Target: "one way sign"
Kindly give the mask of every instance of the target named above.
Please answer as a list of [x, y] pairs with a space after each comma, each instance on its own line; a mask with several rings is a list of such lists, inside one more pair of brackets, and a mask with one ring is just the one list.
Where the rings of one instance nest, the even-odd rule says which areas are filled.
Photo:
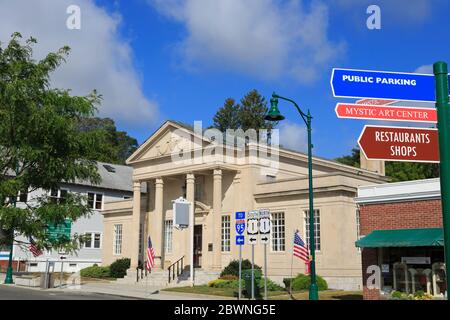
[[258, 244], [257, 243], [257, 241], [259, 229], [259, 211], [257, 210], [253, 210], [248, 213], [247, 220], [247, 225], [248, 243], [252, 245]]

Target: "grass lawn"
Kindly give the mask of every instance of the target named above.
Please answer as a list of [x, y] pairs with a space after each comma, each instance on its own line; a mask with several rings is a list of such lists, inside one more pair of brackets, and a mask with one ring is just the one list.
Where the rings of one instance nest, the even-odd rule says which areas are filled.
[[[238, 290], [231, 288], [213, 288], [206, 285], [191, 287], [180, 287], [163, 289], [163, 291], [178, 292], [183, 293], [200, 294], [220, 296], [227, 297], [236, 297], [235, 293]], [[319, 299], [324, 300], [362, 300], [362, 291], [348, 291], [328, 290], [319, 292]], [[274, 300], [290, 300], [289, 294], [285, 291], [269, 291], [268, 293], [269, 299]], [[294, 292], [294, 300], [308, 300], [308, 294], [307, 290], [302, 292]], [[263, 290], [261, 293], [263, 294]]]

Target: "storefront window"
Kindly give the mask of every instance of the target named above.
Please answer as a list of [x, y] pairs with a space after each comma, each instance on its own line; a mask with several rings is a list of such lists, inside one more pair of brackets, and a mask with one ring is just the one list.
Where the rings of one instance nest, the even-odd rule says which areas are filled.
[[435, 296], [442, 296], [446, 290], [445, 283], [445, 270], [443, 262], [444, 258], [443, 247], [407, 247], [405, 248], [380, 248], [379, 252], [380, 256], [382, 281], [382, 292], [389, 294], [393, 291], [398, 291], [410, 294], [420, 291], [431, 294]]

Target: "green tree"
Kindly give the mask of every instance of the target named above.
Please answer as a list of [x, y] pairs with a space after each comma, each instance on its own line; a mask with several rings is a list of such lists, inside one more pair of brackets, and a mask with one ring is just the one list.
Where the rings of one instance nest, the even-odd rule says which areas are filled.
[[272, 129], [277, 125], [264, 119], [268, 111], [267, 101], [265, 99], [257, 90], [252, 90], [244, 96], [237, 105], [236, 102], [233, 98], [228, 98], [223, 105], [216, 113], [213, 119], [213, 127], [218, 129], [222, 132], [224, 132], [228, 129], [241, 129], [246, 132], [249, 129], [253, 129], [257, 130], [262, 129]]
[[263, 96], [256, 90], [252, 90], [246, 95], [241, 99], [239, 111], [240, 127], [245, 131], [249, 129], [273, 129], [274, 127], [273, 122], [267, 121], [264, 119], [269, 109], [268, 110], [267, 102]]
[[102, 142], [105, 138], [101, 130], [80, 131], [78, 125], [81, 120], [92, 117], [100, 100], [95, 91], [87, 96], [71, 96], [69, 90], [55, 89], [50, 87], [50, 75], [68, 56], [70, 50], [67, 46], [54, 53], [50, 53], [40, 61], [33, 60], [33, 45], [37, 41], [32, 37], [23, 44], [19, 33], [14, 33], [6, 47], [0, 46], [0, 227], [7, 236], [5, 241], [10, 244], [15, 233], [34, 238], [39, 248], [65, 249], [69, 251], [76, 250], [78, 239], [58, 238], [50, 238], [46, 231], [48, 225], [62, 223], [67, 219], [75, 220], [91, 213], [83, 196], [69, 194], [63, 199], [55, 199], [43, 194], [32, 203], [22, 204], [16, 207], [17, 196], [19, 192], [31, 192], [38, 189], [48, 190], [57, 189], [61, 182], [73, 182], [77, 180], [84, 180], [95, 184], [101, 182], [94, 159], [97, 154], [102, 152]]
[[240, 107], [233, 98], [227, 98], [223, 106], [218, 110], [214, 116], [213, 121], [213, 127], [220, 130], [221, 132], [225, 132], [228, 129], [232, 129], [237, 130], [240, 126], [239, 111]]
[[124, 164], [126, 160], [138, 147], [138, 143], [136, 139], [130, 136], [124, 131], [118, 131], [113, 119], [107, 118], [92, 117], [88, 118], [84, 117], [79, 122], [79, 131], [86, 132], [94, 130], [101, 131], [103, 134], [104, 141], [102, 141], [103, 149], [101, 153], [97, 152], [95, 156], [95, 160], [100, 161], [119, 164]]
[[360, 167], [360, 152], [359, 148], [355, 147], [357, 148], [353, 148], [351, 152], [351, 155], [344, 156], [336, 159], [336, 161], [337, 161], [343, 164], [355, 167]]
[[[439, 177], [439, 164], [429, 163], [405, 162], [391, 162], [389, 161], [385, 163], [386, 176], [390, 177], [392, 182], [408, 181], [415, 180], [434, 178]], [[352, 149], [352, 154], [348, 156], [345, 156], [335, 159], [339, 162], [348, 165], [356, 167], [360, 167], [360, 149], [357, 147]]]

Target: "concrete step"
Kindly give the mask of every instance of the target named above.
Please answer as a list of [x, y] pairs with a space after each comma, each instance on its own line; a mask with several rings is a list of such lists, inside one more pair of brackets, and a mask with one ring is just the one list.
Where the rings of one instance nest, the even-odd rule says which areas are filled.
[[[122, 279], [118, 279], [116, 283], [125, 284], [135, 284], [141, 286], [148, 286], [164, 288], [165, 287], [188, 286], [190, 285], [190, 272], [185, 270], [175, 279], [169, 282], [169, 275], [167, 270], [161, 270], [153, 271], [142, 279], [140, 277], [138, 282], [136, 282], [136, 277], [137, 275], [135, 270], [128, 270], [126, 276]], [[195, 285], [205, 285], [210, 281], [218, 278], [220, 273], [216, 272], [199, 270], [195, 270], [194, 275]]]

